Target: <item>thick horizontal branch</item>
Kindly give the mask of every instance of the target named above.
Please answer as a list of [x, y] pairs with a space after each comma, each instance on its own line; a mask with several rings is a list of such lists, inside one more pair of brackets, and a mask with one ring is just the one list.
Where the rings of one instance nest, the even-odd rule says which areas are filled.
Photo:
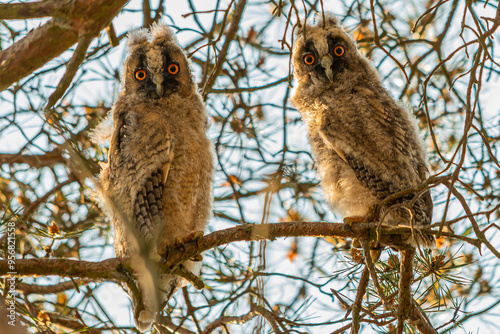
[[60, 13], [61, 9], [65, 6], [71, 5], [72, 0], [44, 0], [46, 1], [41, 1], [26, 3], [16, 3], [0, 4], [0, 20], [24, 19], [37, 18], [52, 16], [56, 16]]
[[[249, 224], [214, 232], [196, 241], [187, 242], [183, 247], [168, 250], [168, 255], [164, 264], [165, 270], [170, 270], [173, 266], [207, 250], [215, 247], [233, 242], [240, 241], [274, 240], [280, 237], [315, 236], [328, 236], [346, 238], [351, 238], [363, 234], [366, 230], [366, 224], [354, 225], [351, 231], [347, 225], [338, 223], [323, 223], [289, 222], [287, 223], [265, 224]], [[75, 277], [116, 281], [123, 280], [122, 270], [123, 266], [129, 266], [127, 258], [116, 258], [97, 262], [93, 262], [65, 259], [19, 259], [15, 261], [15, 270], [9, 269], [7, 261], [0, 261], [0, 276], [5, 275], [9, 272], [16, 272], [18, 276], [47, 275], [55, 275], [63, 277]]]
[[31, 31], [23, 38], [4, 50], [0, 52], [0, 92], [42, 66], [65, 51], [78, 41], [80, 36], [97, 36], [101, 30], [105, 28], [120, 11], [128, 0], [72, 0], [67, 2], [64, 9], [66, 15], [54, 18], [42, 26]]
[[272, 240], [283, 237], [297, 237], [301, 236], [322, 237], [328, 236], [332, 237], [349, 238], [359, 237], [369, 232], [369, 228], [374, 226], [369, 224], [358, 224], [351, 227], [343, 223], [311, 222], [285, 222], [287, 223], [263, 224], [247, 224], [214, 232], [196, 241], [187, 242], [182, 250], [169, 250], [167, 255], [166, 262], [167, 267], [183, 262], [192, 257], [212, 248], [238, 241], [247, 241]]
[[[207, 250], [223, 245], [239, 241], [275, 240], [275, 238], [308, 236], [313, 237], [327, 237], [376, 239], [377, 223], [359, 223], [351, 226], [341, 223], [313, 222], [285, 222], [287, 223], [263, 224], [247, 224], [214, 232], [197, 240], [189, 241], [180, 247], [168, 249], [162, 265], [163, 271], [169, 272], [177, 265]], [[116, 258], [97, 262], [93, 262], [65, 259], [19, 259], [15, 261], [15, 269], [9, 268], [7, 261], [0, 261], [0, 276], [6, 275], [10, 272], [15, 272], [17, 276], [48, 275], [55, 275], [63, 277], [78, 277], [84, 279], [89, 279], [115, 281], [128, 281], [124, 268], [130, 268], [129, 258]], [[408, 233], [411, 229], [404, 227], [382, 227], [379, 232], [383, 234], [397, 234]], [[479, 240], [469, 239], [473, 245], [480, 246]], [[436, 234], [437, 231], [421, 231], [425, 233]], [[456, 235], [450, 235], [452, 239]]]
[[[174, 266], [187, 260], [207, 250], [223, 245], [238, 241], [274, 240], [281, 237], [300, 237], [298, 236], [353, 238], [375, 238], [377, 224], [371, 223], [361, 223], [351, 226], [341, 223], [311, 222], [285, 222], [287, 223], [264, 224], [247, 224], [214, 232], [197, 240], [189, 241], [181, 247], [168, 249], [163, 266], [165, 272], [171, 271]], [[97, 262], [93, 262], [65, 259], [19, 259], [15, 261], [15, 269], [9, 268], [7, 261], [0, 261], [0, 276], [6, 275], [10, 272], [16, 272], [18, 276], [47, 275], [55, 275], [63, 277], [76, 277], [100, 280], [123, 281], [127, 279], [124, 269], [130, 267], [128, 258], [116, 258]], [[386, 231], [390, 233], [408, 233], [408, 228], [390, 228]], [[382, 228], [380, 233], [385, 233], [386, 229]]]
[[[187, 260], [207, 250], [223, 245], [238, 241], [274, 240], [283, 237], [297, 237], [301, 236], [322, 237], [357, 238], [369, 238], [374, 239], [376, 235], [377, 223], [359, 223], [351, 226], [341, 223], [313, 222], [285, 222], [287, 223], [263, 224], [247, 224], [214, 232], [197, 240], [189, 241], [181, 247], [168, 249], [164, 260], [163, 267], [165, 272], [171, 271], [174, 266]], [[9, 268], [7, 261], [0, 261], [0, 276], [6, 275], [10, 272], [16, 272], [17, 276], [48, 275], [55, 275], [63, 277], [76, 277], [88, 279], [116, 281], [124, 281], [128, 278], [124, 274], [124, 268], [130, 267], [128, 258], [116, 258], [97, 262], [93, 262], [65, 259], [17, 259], [15, 265], [15, 269]], [[409, 233], [409, 228], [382, 227], [379, 232], [383, 234], [394, 234]], [[426, 231], [425, 233], [433, 234], [437, 231]], [[471, 243], [477, 244], [477, 240], [471, 239]]]

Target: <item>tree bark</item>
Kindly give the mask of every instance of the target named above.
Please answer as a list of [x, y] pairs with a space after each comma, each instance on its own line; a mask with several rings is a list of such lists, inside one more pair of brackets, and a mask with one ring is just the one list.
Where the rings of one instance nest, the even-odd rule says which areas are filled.
[[[23, 38], [4, 50], [0, 52], [0, 91], [4, 90], [14, 83], [22, 79], [65, 51], [78, 41], [79, 37], [84, 36], [96, 37], [102, 29], [109, 25], [112, 20], [121, 10], [128, 0], [73, 0], [67, 2], [67, 7], [61, 9], [58, 5], [50, 16], [54, 16], [51, 20], [42, 26], [31, 31]], [[46, 16], [49, 14], [45, 11], [37, 16]], [[33, 7], [33, 3], [27, 3], [27, 8]], [[27, 10], [28, 15], [35, 15]], [[11, 6], [14, 4], [6, 4], [2, 6]], [[21, 7], [22, 3], [15, 6]], [[44, 8], [52, 8], [48, 6]]]

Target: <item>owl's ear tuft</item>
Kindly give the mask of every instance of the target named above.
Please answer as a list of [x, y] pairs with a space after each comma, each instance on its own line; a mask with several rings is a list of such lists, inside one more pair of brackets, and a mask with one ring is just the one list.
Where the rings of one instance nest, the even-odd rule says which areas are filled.
[[314, 25], [307, 24], [301, 25], [303, 24], [298, 23], [295, 28], [295, 36], [300, 37], [307, 33], [307, 30], [311, 28], [311, 27], [315, 27], [327, 29], [334, 28], [334, 27], [339, 28], [341, 27], [340, 22], [336, 16], [332, 13], [328, 12], [322, 13], [319, 12], [314, 15]]
[[166, 24], [158, 22], [156, 22], [152, 24], [151, 29], [151, 33], [153, 36], [153, 41], [156, 42], [161, 42], [163, 41], [168, 42], [172, 42], [176, 44], [178, 44], [177, 40], [174, 34], [170, 28]]
[[320, 13], [318, 13], [316, 18], [314, 19], [317, 20], [317, 26], [326, 28], [326, 29], [334, 27], [340, 27], [340, 23], [338, 19], [334, 14], [329, 12], [325, 12], [324, 15]]
[[128, 46], [130, 47], [148, 42], [149, 36], [147, 29], [142, 28], [129, 32], [128, 37]]
[[128, 33], [128, 46], [130, 47], [135, 45], [142, 44], [148, 42], [149, 38], [149, 34], [147, 29], [142, 28], [140, 29], [134, 30]]

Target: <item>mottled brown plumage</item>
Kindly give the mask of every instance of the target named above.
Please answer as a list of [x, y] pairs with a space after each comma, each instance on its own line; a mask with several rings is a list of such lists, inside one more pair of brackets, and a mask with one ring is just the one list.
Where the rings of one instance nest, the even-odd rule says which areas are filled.
[[[300, 112], [307, 127], [310, 143], [318, 165], [325, 196], [334, 210], [344, 216], [359, 217], [367, 215], [373, 206], [389, 195], [421, 184], [428, 176], [427, 159], [418, 136], [414, 118], [394, 100], [383, 86], [376, 71], [366, 58], [360, 54], [353, 39], [345, 33], [334, 16], [326, 15], [325, 21], [320, 20], [316, 26], [305, 25], [299, 33], [293, 52], [294, 76], [297, 82], [293, 95], [293, 101]], [[414, 216], [414, 226], [431, 225], [433, 206], [430, 191], [426, 191], [416, 201], [411, 209]], [[397, 209], [383, 212], [384, 223], [395, 225], [411, 225], [408, 209]], [[413, 246], [434, 247], [435, 243], [434, 237], [418, 234], [403, 236], [401, 240], [392, 239], [396, 243], [405, 243]], [[399, 204], [408, 205], [415, 195], [411, 195], [400, 200]], [[391, 238], [385, 238], [385, 242], [391, 244]]]
[[[211, 203], [212, 179], [214, 167], [212, 147], [206, 135], [208, 121], [206, 111], [196, 84], [192, 77], [186, 56], [167, 26], [155, 24], [150, 31], [140, 30], [129, 35], [129, 55], [125, 62], [122, 91], [113, 108], [114, 130], [111, 139], [108, 164], [103, 164], [100, 179], [102, 187], [101, 202], [114, 227], [116, 257], [132, 257], [132, 264], [138, 275], [137, 283], [141, 291], [144, 309], [136, 309], [137, 301], [133, 297], [136, 325], [141, 332], [149, 329], [156, 313], [163, 308], [168, 300], [184, 282], [178, 275], [158, 275], [152, 262], [165, 254], [167, 247], [203, 231], [211, 214]], [[200, 263], [188, 261], [183, 265], [194, 273], [199, 272]]]

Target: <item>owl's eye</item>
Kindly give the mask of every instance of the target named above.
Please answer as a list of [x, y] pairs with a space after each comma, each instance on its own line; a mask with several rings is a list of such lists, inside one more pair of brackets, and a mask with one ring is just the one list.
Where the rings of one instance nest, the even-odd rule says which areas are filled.
[[340, 46], [336, 46], [334, 49], [334, 51], [335, 55], [340, 57], [341, 56], [345, 53], [344, 47]]
[[147, 75], [145, 70], [137, 70], [135, 73], [135, 78], [139, 81], [141, 81], [145, 79]]
[[303, 59], [305, 64], [308, 65], [310, 65], [314, 63], [315, 59], [313, 55], [309, 54], [307, 55], [305, 55]]
[[174, 75], [178, 73], [179, 71], [179, 66], [176, 64], [170, 64], [168, 67], [168, 71], [169, 73]]

